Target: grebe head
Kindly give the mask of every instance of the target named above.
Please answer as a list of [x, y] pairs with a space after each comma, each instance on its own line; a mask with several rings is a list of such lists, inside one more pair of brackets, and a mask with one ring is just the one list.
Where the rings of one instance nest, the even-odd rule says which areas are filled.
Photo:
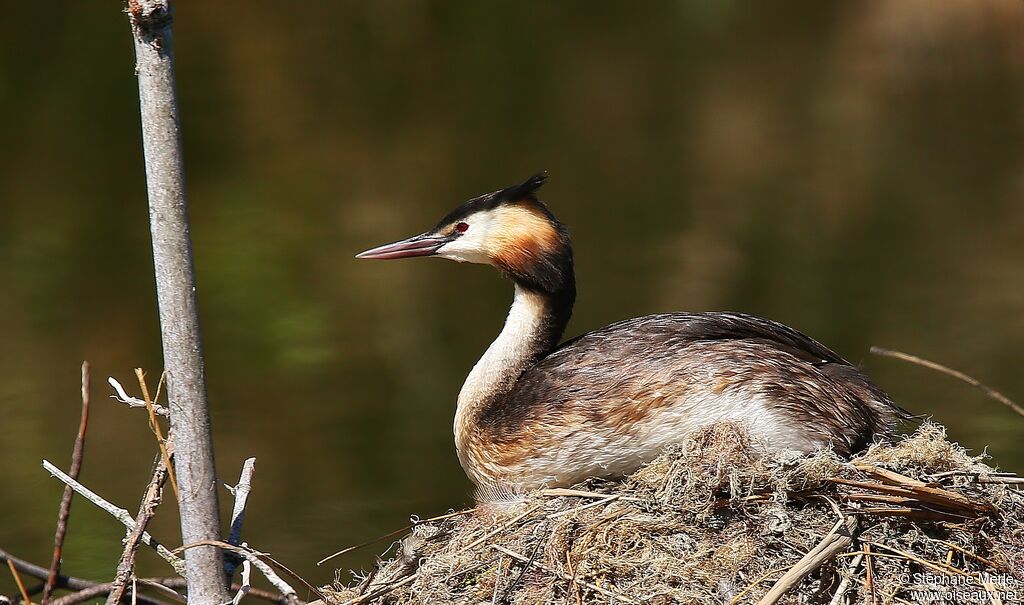
[[536, 196], [536, 192], [548, 178], [546, 172], [532, 176], [520, 184], [474, 198], [459, 206], [442, 219], [433, 229], [419, 235], [362, 252], [355, 258], [374, 259], [392, 259], [425, 256], [436, 256], [460, 262], [487, 264], [497, 267], [512, 278], [517, 284], [530, 290], [553, 294], [574, 289], [573, 262], [568, 231]]

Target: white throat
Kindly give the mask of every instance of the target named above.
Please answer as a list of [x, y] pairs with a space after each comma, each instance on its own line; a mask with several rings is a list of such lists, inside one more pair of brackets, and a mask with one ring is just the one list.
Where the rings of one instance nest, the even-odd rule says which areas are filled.
[[516, 285], [514, 299], [502, 331], [471, 370], [459, 394], [455, 422], [456, 437], [464, 426], [472, 420], [472, 414], [495, 395], [508, 389], [536, 355], [536, 348], [545, 328], [548, 313], [547, 304], [543, 296], [524, 289]]

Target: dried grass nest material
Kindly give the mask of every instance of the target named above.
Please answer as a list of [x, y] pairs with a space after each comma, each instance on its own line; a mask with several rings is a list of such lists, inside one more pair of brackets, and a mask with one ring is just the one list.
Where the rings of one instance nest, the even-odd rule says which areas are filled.
[[780, 603], [1024, 603], [1024, 496], [1019, 479], [997, 471], [946, 438], [943, 427], [927, 422], [911, 435], [891, 444], [877, 444], [849, 462], [827, 452], [785, 459], [765, 452], [738, 424], [717, 424], [700, 431], [619, 483], [591, 481], [572, 490], [550, 490], [526, 495], [521, 502], [502, 507], [486, 506], [418, 526], [395, 547], [393, 557], [347, 586], [340, 583], [325, 590], [334, 603], [444, 604], [633, 603], [759, 603], [778, 580], [829, 536], [842, 548], [819, 563], [781, 596]]

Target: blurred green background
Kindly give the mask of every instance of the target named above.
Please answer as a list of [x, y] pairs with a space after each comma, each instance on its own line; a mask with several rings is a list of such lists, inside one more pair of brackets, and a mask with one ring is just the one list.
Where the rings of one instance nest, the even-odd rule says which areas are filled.
[[[874, 344], [905, 350], [962, 369], [1022, 401], [1024, 389], [1024, 3], [1011, 0], [745, 3], [732, 1], [629, 4], [387, 1], [364, 3], [178, 3], [175, 38], [187, 176], [219, 472], [232, 484], [245, 456], [259, 458], [244, 536], [318, 584], [333, 580], [333, 566], [314, 567], [320, 556], [472, 500], [453, 448], [451, 420], [461, 380], [501, 326], [512, 289], [490, 269], [429, 260], [382, 264], [352, 260], [357, 251], [424, 230], [459, 202], [546, 169], [552, 174], [542, 196], [574, 233], [580, 294], [569, 336], [630, 316], [670, 310], [734, 309], [775, 318], [813, 335], [865, 367], [903, 406], [947, 424], [951, 436], [1010, 470], [1024, 471], [1024, 419], [950, 378], [866, 352]], [[136, 392], [131, 368], [144, 366], [155, 380], [161, 368], [131, 39], [121, 4], [9, 5], [0, 28], [0, 475], [0, 547], [41, 563], [48, 562], [61, 486], [39, 467], [44, 457], [67, 469], [79, 412], [79, 363], [93, 362], [94, 400], [82, 480], [134, 514], [156, 452], [144, 413], [109, 402], [105, 376], [114, 375]], [[77, 499], [65, 553], [65, 572], [100, 579], [112, 577], [123, 531], [103, 513]], [[177, 546], [172, 505], [158, 513], [154, 534]], [[383, 544], [336, 561], [343, 568], [368, 566]], [[167, 574], [160, 562], [143, 551], [141, 572]], [[0, 593], [12, 594], [11, 578], [0, 572]]]

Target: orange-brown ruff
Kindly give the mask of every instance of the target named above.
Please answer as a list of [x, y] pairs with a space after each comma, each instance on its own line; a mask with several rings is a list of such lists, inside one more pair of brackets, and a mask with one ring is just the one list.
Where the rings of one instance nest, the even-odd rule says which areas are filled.
[[524, 183], [470, 200], [445, 217], [435, 228], [423, 234], [361, 253], [358, 257], [386, 259], [428, 255], [495, 266], [515, 282], [515, 297], [503, 329], [469, 374], [459, 394], [454, 426], [458, 457], [482, 500], [504, 499], [528, 489], [568, 485], [590, 477], [613, 477], [627, 474], [697, 428], [723, 419], [745, 423], [751, 432], [779, 449], [806, 453], [829, 445], [844, 456], [891, 432], [906, 413], [854, 366], [815, 340], [779, 323], [739, 313], [675, 313], [652, 315], [619, 322], [558, 345], [576, 300], [573, 258], [567, 230], [535, 196], [547, 176], [538, 174]]

